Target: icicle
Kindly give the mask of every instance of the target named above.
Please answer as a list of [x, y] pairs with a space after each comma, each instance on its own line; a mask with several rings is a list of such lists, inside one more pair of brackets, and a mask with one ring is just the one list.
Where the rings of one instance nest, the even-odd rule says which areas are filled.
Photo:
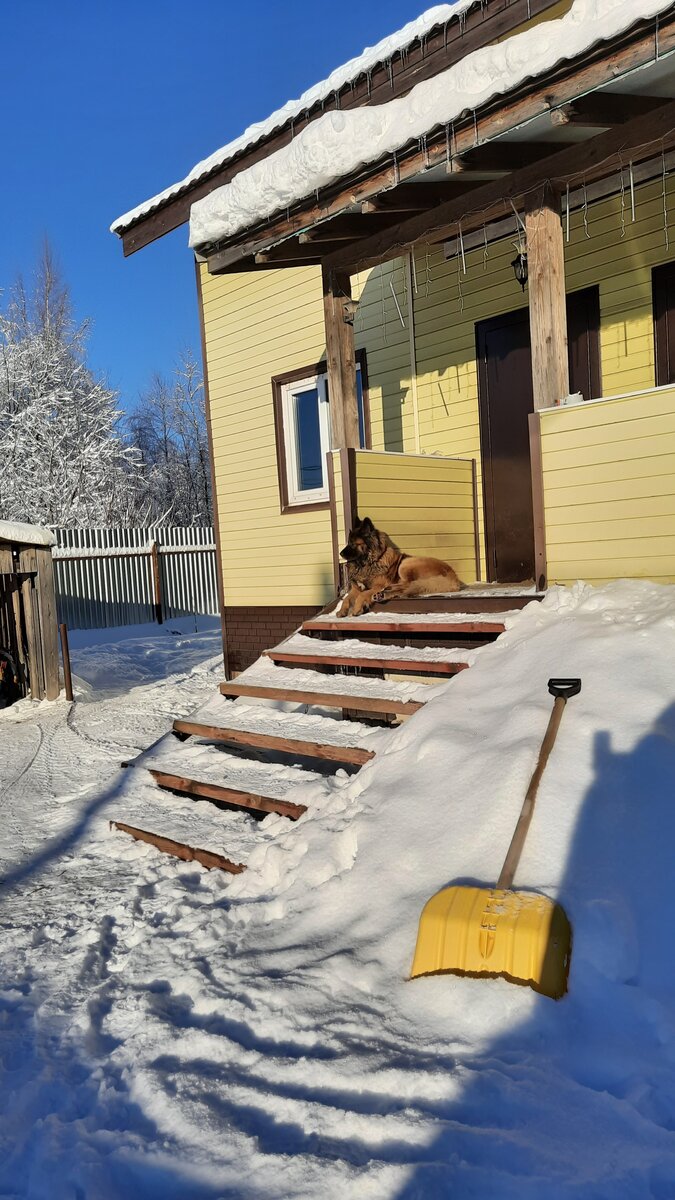
[[401, 325], [405, 330], [406, 326], [405, 321], [401, 310], [396, 292], [392, 278], [390, 278], [390, 287]]
[[459, 251], [461, 255], [462, 270], [464, 275], [466, 275], [466, 265], [462, 230], [461, 220], [458, 225], [458, 235]]
[[400, 181], [400, 168], [397, 156], [397, 153], [395, 149], [393, 152], [394, 180], [394, 186], [398, 185]]
[[294, 119], [295, 118], [291, 117], [290, 124], [290, 135], [292, 141], [294, 137]]
[[527, 0], [527, 20], [529, 21], [531, 18], [531, 4], [530, 0]]
[[446, 123], [445, 128], [446, 159], [447, 164], [450, 162], [451, 154], [450, 129], [450, 125]]
[[420, 41], [421, 55], [423, 59], [426, 54], [426, 47], [427, 49], [426, 42], [427, 40], [425, 35], [421, 37]]
[[477, 123], [477, 118], [476, 111], [474, 108], [473, 113], [474, 139], [474, 146], [478, 144]]
[[659, 48], [659, 16], [657, 13], [655, 21], [655, 59], [658, 60], [660, 51]]
[[588, 211], [587, 192], [585, 178], [583, 184], [583, 218], [585, 237], [590, 240], [590, 235], [588, 225]]
[[487, 229], [485, 223], [483, 227], [484, 237], [483, 264], [483, 268], [484, 272], [487, 271], [488, 261], [488, 248]]
[[625, 193], [624, 170], [621, 158], [619, 158], [620, 164], [620, 227], [621, 231], [620, 236], [623, 240], [626, 231], [625, 226]]
[[566, 242], [569, 243], [570, 239], [570, 192], [569, 181], [566, 188]]
[[634, 223], [636, 218], [635, 205], [635, 194], [634, 183], [633, 164], [631, 159], [629, 162], [629, 184], [630, 190], [631, 212], [631, 223]]
[[338, 90], [335, 90], [334, 95], [334, 99], [335, 109], [338, 110], [340, 109], [340, 94]]
[[459, 15], [460, 36], [464, 37], [466, 19], [465, 16], [465, 10], [462, 10]]
[[430, 161], [428, 147], [428, 141], [427, 136], [425, 133], [422, 138], [422, 142], [424, 155], [425, 170], [430, 167]]
[[388, 341], [387, 334], [387, 323], [386, 308], [384, 286], [384, 267], [380, 265], [381, 302], [382, 314], [382, 331], [383, 341], [386, 345]]
[[372, 71], [373, 70], [369, 69], [366, 74], [367, 88], [367, 92], [369, 100], [371, 98], [372, 86]]
[[415, 295], [419, 294], [418, 293], [417, 277], [415, 255], [413, 250], [410, 255], [411, 261], [411, 265], [413, 285]]
[[462, 290], [461, 275], [462, 256], [460, 254], [460, 249], [461, 243], [458, 238], [457, 263], [457, 284], [460, 313], [464, 311], [464, 299]]
[[450, 21], [446, 21], [444, 28], [444, 51], [447, 52], [448, 46], [448, 32]]
[[666, 181], [667, 177], [665, 154], [665, 150], [662, 145], [662, 192], [663, 204], [664, 226], [664, 238], [666, 251], [669, 249], [668, 218]]
[[389, 58], [387, 61], [387, 65], [390, 85], [393, 90], [394, 85], [393, 64], [393, 58]]

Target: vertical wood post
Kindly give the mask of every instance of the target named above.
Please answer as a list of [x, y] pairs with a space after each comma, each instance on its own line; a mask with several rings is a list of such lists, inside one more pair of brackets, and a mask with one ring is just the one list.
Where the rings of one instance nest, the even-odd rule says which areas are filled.
[[45, 692], [47, 700], [54, 700], [58, 698], [60, 689], [58, 639], [56, 597], [52, 553], [50, 548], [38, 547], [35, 551], [38, 572], [36, 584], [44, 674]]
[[525, 213], [533, 387], [535, 410], [555, 406], [569, 391], [569, 376], [563, 239], [559, 193], [549, 184], [544, 184], [527, 198]]
[[67, 625], [62, 622], [59, 627], [64, 675], [64, 681], [66, 700], [73, 702], [73, 695], [72, 678]]
[[353, 325], [347, 318], [345, 302], [351, 300], [351, 280], [348, 272], [329, 270], [323, 267], [322, 275], [328, 381], [331, 419], [332, 447], [338, 449], [360, 446], [355, 355]]
[[156, 541], [152, 541], [150, 550], [153, 585], [155, 619], [158, 624], [163, 624], [163, 610], [161, 580], [161, 571], [158, 547]]
[[20, 550], [19, 567], [24, 576], [21, 585], [24, 618], [26, 629], [28, 668], [31, 698], [42, 701], [45, 695], [44, 670], [40, 639], [40, 623], [36, 596], [35, 579], [38, 565], [36, 551], [33, 547]]

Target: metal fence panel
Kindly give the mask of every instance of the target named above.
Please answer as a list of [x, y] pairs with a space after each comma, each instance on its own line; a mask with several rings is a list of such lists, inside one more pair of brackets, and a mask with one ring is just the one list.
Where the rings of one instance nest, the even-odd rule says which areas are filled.
[[162, 619], [169, 619], [195, 614], [218, 615], [214, 534], [212, 527], [150, 527], [115, 529], [55, 529], [54, 561], [59, 621], [64, 622], [72, 629], [106, 628], [153, 622], [158, 616], [156, 597], [159, 592]]

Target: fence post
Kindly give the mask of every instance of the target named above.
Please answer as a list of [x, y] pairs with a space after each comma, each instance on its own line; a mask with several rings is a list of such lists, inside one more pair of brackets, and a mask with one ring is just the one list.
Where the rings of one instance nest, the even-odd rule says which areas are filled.
[[60, 635], [64, 676], [64, 682], [66, 698], [69, 701], [73, 701], [73, 693], [71, 668], [67, 626], [65, 623], [61, 623], [59, 627]]
[[158, 624], [163, 624], [163, 612], [161, 579], [159, 553], [157, 543], [154, 539], [151, 545], [151, 562], [153, 581], [154, 599], [155, 619]]

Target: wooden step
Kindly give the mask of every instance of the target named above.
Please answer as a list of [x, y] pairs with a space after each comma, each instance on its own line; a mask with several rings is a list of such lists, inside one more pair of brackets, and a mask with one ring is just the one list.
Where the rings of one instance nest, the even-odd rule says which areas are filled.
[[210, 800], [248, 810], [269, 813], [274, 813], [296, 820], [306, 811], [306, 806], [294, 804], [280, 799], [230, 788], [208, 782], [204, 782], [153, 768], [149, 765], [148, 770], [159, 786], [167, 790], [194, 797]]
[[236, 863], [214, 852], [194, 847], [153, 832], [130, 825], [124, 822], [111, 820], [109, 824], [111, 829], [116, 829], [126, 833], [136, 840], [142, 841], [152, 845], [162, 852], [188, 862], [197, 861], [209, 869], [220, 869], [232, 874], [239, 874], [246, 869], [245, 864]]
[[371, 611], [375, 613], [388, 612], [419, 614], [438, 612], [448, 612], [471, 613], [512, 611], [521, 609], [531, 602], [544, 600], [544, 593], [517, 593], [502, 595], [472, 594], [471, 590], [465, 590], [455, 594], [446, 596], [421, 597], [414, 599], [401, 598], [372, 604]]
[[346, 710], [384, 714], [411, 715], [424, 706], [422, 701], [406, 701], [395, 698], [366, 696], [349, 693], [342, 694], [330, 691], [325, 692], [278, 686], [265, 686], [236, 681], [228, 681], [220, 685], [220, 690], [223, 695], [232, 698], [246, 697], [287, 701], [321, 707], [339, 708]]
[[383, 658], [371, 656], [349, 657], [338, 654], [328, 654], [294, 653], [276, 649], [264, 651], [264, 655], [280, 665], [295, 665], [315, 668], [320, 666], [347, 667], [395, 672], [410, 672], [418, 675], [423, 673], [445, 677], [453, 675], [468, 667], [469, 663], [398, 658]]
[[450, 619], [446, 622], [436, 621], [435, 622], [378, 620], [371, 618], [354, 618], [334, 619], [313, 618], [302, 623], [301, 631], [311, 633], [337, 632], [346, 637], [359, 634], [419, 635], [443, 637], [452, 636], [474, 635], [497, 636], [504, 632], [506, 626], [501, 622], [490, 622], [454, 621]]
[[175, 732], [184, 736], [197, 736], [208, 740], [282, 753], [294, 754], [301, 757], [314, 758], [352, 765], [362, 765], [374, 757], [376, 751], [354, 746], [342, 746], [295, 738], [288, 738], [248, 730], [232, 728], [227, 726], [217, 726], [195, 721], [181, 719], [174, 721], [173, 728]]

